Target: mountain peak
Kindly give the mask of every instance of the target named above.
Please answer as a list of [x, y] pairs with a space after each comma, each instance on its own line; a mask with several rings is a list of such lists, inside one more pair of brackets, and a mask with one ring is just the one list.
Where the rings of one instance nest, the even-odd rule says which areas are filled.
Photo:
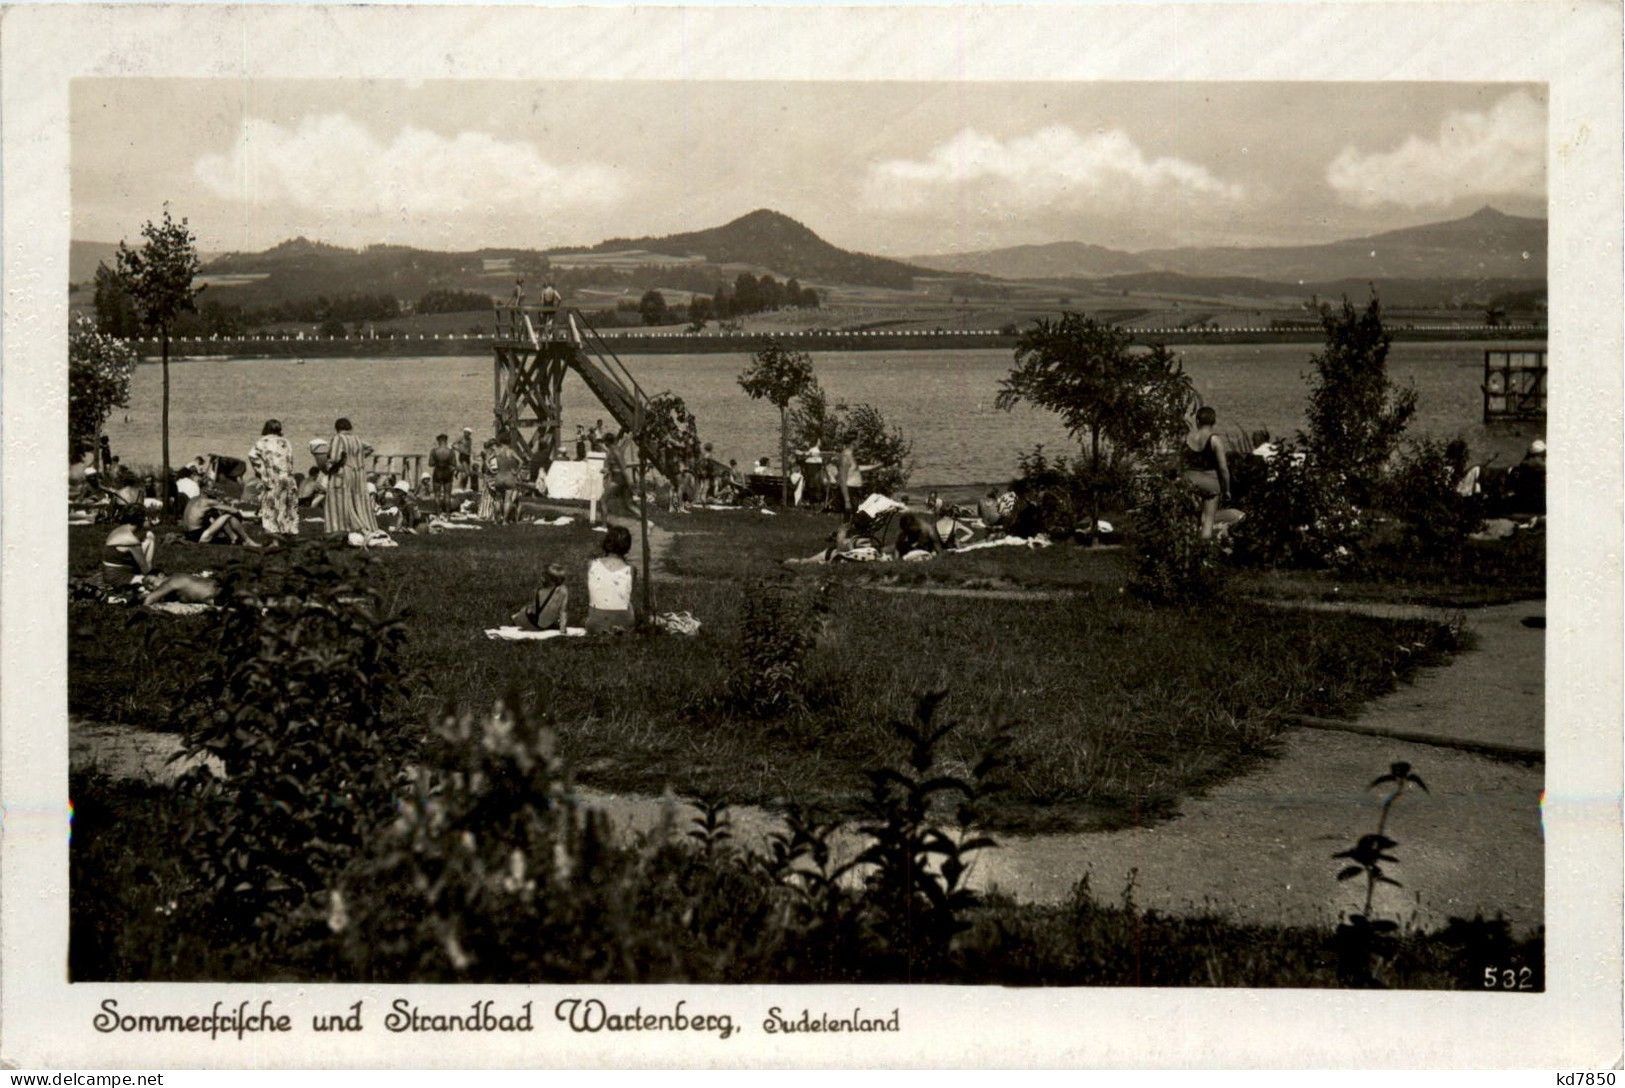
[[1477, 221], [1500, 220], [1510, 218], [1507, 214], [1489, 205], [1485, 205], [1466, 218]]

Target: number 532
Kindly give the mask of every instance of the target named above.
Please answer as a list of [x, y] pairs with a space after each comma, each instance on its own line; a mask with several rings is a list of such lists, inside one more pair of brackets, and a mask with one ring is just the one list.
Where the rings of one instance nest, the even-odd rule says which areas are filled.
[[1527, 966], [1519, 968], [1497, 968], [1486, 965], [1483, 976], [1484, 989], [1507, 990], [1534, 990], [1533, 969]]

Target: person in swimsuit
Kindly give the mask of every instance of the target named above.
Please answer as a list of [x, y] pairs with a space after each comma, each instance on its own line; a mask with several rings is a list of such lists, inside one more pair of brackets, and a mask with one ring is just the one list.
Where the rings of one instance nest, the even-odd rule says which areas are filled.
[[512, 617], [514, 625], [531, 630], [543, 630], [556, 629], [561, 632], [567, 631], [568, 588], [565, 584], [566, 574], [564, 567], [556, 563], [549, 563], [545, 570], [543, 585], [537, 590], [531, 604]]
[[195, 604], [212, 602], [220, 593], [220, 585], [212, 579], [186, 573], [166, 574], [154, 571], [144, 578], [142, 604], [149, 605], [167, 600], [172, 600], [179, 603]]
[[1202, 498], [1201, 528], [1200, 535], [1205, 540], [1213, 536], [1216, 515], [1221, 501], [1229, 502], [1231, 490], [1230, 476], [1224, 441], [1214, 430], [1217, 412], [1210, 406], [1203, 406], [1197, 410], [1194, 427], [1186, 436], [1181, 448], [1181, 466], [1185, 480]]
[[127, 589], [138, 576], [144, 576], [152, 569], [157, 543], [155, 536], [146, 530], [146, 512], [144, 506], [131, 503], [121, 511], [117, 523], [104, 542], [99, 573], [103, 583], [111, 590]]
[[208, 544], [223, 536], [227, 541], [253, 548], [261, 547], [248, 533], [241, 520], [234, 514], [218, 506], [211, 489], [207, 489], [197, 497], [189, 500], [183, 512], [182, 521], [185, 538], [195, 543]]
[[933, 518], [909, 510], [899, 517], [895, 549], [899, 559], [914, 551], [922, 551], [933, 554], [945, 551], [946, 547]]
[[436, 444], [429, 452], [428, 457], [434, 502], [439, 512], [444, 515], [453, 509], [452, 488], [458, 464], [458, 455], [449, 444], [449, 437], [445, 434], [438, 434], [435, 440]]
[[632, 628], [635, 622], [633, 599], [635, 571], [625, 558], [630, 552], [632, 541], [630, 531], [622, 525], [610, 525], [602, 545], [604, 554], [589, 563], [587, 574], [589, 605], [585, 626], [589, 633], [610, 632]]

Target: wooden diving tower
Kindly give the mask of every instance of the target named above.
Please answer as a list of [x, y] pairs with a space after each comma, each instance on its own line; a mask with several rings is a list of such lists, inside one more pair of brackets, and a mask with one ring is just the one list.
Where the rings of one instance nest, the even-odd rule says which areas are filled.
[[[562, 388], [566, 370], [574, 370], [624, 432], [639, 435], [650, 400], [622, 361], [579, 311], [573, 308], [496, 304], [496, 335], [493, 344], [494, 415], [499, 431], [507, 431], [517, 451], [531, 464], [540, 458], [551, 461], [562, 444]], [[639, 442], [640, 452], [647, 462], [674, 479], [676, 466], [671, 450], [644, 450]]]

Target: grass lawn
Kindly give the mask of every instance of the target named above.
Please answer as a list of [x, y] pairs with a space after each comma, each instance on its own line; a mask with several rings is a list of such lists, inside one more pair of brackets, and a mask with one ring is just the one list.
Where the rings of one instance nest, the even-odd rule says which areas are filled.
[[[1003, 791], [986, 811], [991, 825], [1008, 830], [1124, 826], [1170, 814], [1180, 798], [1238, 773], [1267, 754], [1286, 713], [1342, 716], [1443, 652], [1437, 625], [1278, 610], [1240, 601], [1193, 611], [1148, 607], [1119, 592], [1105, 573], [1118, 560], [1065, 546], [1038, 553], [994, 551], [921, 565], [945, 572], [967, 560], [965, 578], [1035, 579], [1045, 570], [1079, 590], [1051, 600], [997, 600], [876, 591], [863, 565], [833, 572], [832, 623], [807, 664], [812, 677], [808, 710], [768, 722], [734, 711], [723, 695], [738, 651], [741, 604], [754, 578], [787, 578], [777, 559], [815, 551], [831, 522], [815, 515], [707, 512], [662, 520], [676, 536], [667, 568], [681, 579], [656, 582], [658, 610], [689, 610], [705, 624], [697, 638], [659, 635], [544, 643], [492, 642], [482, 636], [523, 604], [549, 561], [568, 567], [574, 616], [584, 609], [585, 564], [602, 538], [583, 527], [548, 528], [526, 525], [418, 537], [374, 555], [368, 578], [387, 604], [406, 615], [409, 713], [424, 721], [448, 702], [475, 707], [511, 691], [553, 715], [565, 755], [586, 784], [614, 790], [709, 795], [765, 805], [795, 800], [848, 812], [864, 786], [862, 770], [892, 750], [888, 721], [908, 715], [920, 689], [948, 686], [947, 716], [961, 722], [948, 755], [969, 765], [1001, 720], [1011, 725], [1012, 741]], [[70, 711], [79, 717], [165, 728], [186, 687], [191, 635], [208, 635], [211, 619], [155, 616], [103, 604], [70, 604]], [[159, 553], [165, 570], [218, 569], [223, 560], [266, 561], [231, 549], [171, 544]], [[70, 572], [93, 570], [102, 527], [70, 529]]]

